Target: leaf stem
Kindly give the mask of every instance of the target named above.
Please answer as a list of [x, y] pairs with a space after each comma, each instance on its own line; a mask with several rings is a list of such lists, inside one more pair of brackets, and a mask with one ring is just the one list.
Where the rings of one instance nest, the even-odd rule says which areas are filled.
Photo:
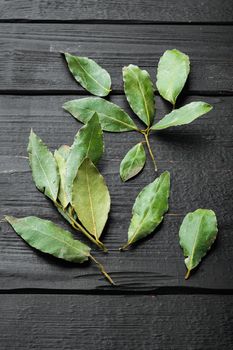
[[110, 284], [115, 285], [116, 285], [115, 283], [110, 276], [106, 271], [103, 265], [90, 254], [89, 257], [90, 255], [91, 260], [93, 260], [96, 264], [100, 271], [110, 283]]
[[188, 278], [189, 278], [191, 270], [189, 268], [185, 276], [186, 281]]
[[118, 249], [121, 251], [123, 251], [128, 249], [131, 244], [130, 240], [129, 243], [128, 241], [127, 243]]
[[143, 132], [147, 146], [149, 153], [154, 165], [155, 172], [157, 172], [158, 171], [155, 159], [150, 145], [149, 138], [149, 129], [145, 132]]
[[65, 211], [63, 207], [57, 202], [54, 202], [55, 206], [64, 211], [67, 216], [68, 216], [71, 221], [72, 228], [73, 227], [76, 231], [77, 229], [79, 230], [90, 240], [101, 249], [105, 252], [109, 251], [108, 250], [104, 244], [98, 240], [98, 241], [93, 237], [91, 235], [85, 228], [81, 225], [71, 216], [69, 212]]

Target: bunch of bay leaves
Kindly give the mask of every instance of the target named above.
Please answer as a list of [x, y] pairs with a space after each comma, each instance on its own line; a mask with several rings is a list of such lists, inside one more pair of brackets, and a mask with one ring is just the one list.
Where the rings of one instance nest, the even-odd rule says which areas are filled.
[[[202, 101], [192, 102], [180, 108], [176, 109], [176, 101], [186, 82], [190, 69], [189, 57], [178, 50], [174, 49], [165, 51], [158, 63], [156, 86], [160, 95], [172, 104], [173, 110], [154, 124], [155, 112], [155, 103], [153, 82], [148, 72], [132, 64], [123, 68], [124, 91], [128, 102], [132, 110], [144, 125], [144, 129], [138, 127], [130, 116], [118, 106], [104, 99], [111, 90], [111, 79], [109, 73], [90, 58], [77, 56], [65, 52], [65, 57], [70, 71], [74, 78], [88, 91], [98, 97], [89, 97], [66, 102], [63, 107], [74, 117], [85, 124], [76, 135], [72, 146], [63, 145], [52, 154], [40, 138], [31, 130], [28, 149], [33, 178], [37, 188], [52, 200], [58, 211], [72, 226], [76, 230], [80, 231], [106, 253], [107, 249], [100, 239], [107, 220], [110, 208], [110, 195], [103, 177], [96, 167], [103, 153], [104, 148], [103, 139], [103, 131], [115, 132], [136, 131], [144, 136], [144, 140], [128, 151], [120, 165], [120, 174], [122, 181], [126, 181], [137, 175], [143, 168], [146, 162], [145, 143], [152, 158], [156, 172], [157, 167], [149, 140], [150, 133], [176, 126], [188, 124], [211, 110], [212, 106]], [[94, 261], [108, 280], [113, 284], [112, 280], [103, 267], [90, 253], [90, 247], [74, 239], [71, 234], [49, 221], [33, 217], [18, 219], [8, 216], [6, 218], [20, 236], [30, 245], [44, 252], [66, 260], [81, 263], [89, 258]], [[128, 241], [121, 249], [126, 249], [136, 242], [152, 233], [160, 225], [169, 206], [168, 200], [170, 193], [170, 173], [166, 170], [152, 182], [143, 188], [136, 198], [132, 211], [132, 216], [128, 232]], [[214, 212], [207, 209], [198, 209], [192, 213], [188, 213], [185, 217], [179, 231], [180, 243], [186, 257], [185, 262], [188, 270], [186, 276], [188, 278], [192, 269], [196, 267], [212, 245], [217, 235], [217, 220]]]
[[[98, 116], [96, 112], [84, 127], [82, 127], [75, 136], [72, 146], [63, 145], [52, 154], [40, 138], [31, 130], [28, 147], [29, 158], [33, 179], [37, 188], [47, 197], [52, 201], [59, 212], [72, 226], [76, 230], [81, 232], [100, 248], [106, 252], [108, 248], [99, 240], [107, 220], [110, 209], [110, 197], [106, 182], [96, 166], [102, 155], [104, 150], [103, 135]], [[81, 263], [90, 258], [97, 264], [101, 271], [109, 281], [113, 284], [112, 280], [103, 267], [90, 253], [90, 248], [85, 244], [73, 238], [71, 233], [66, 231], [49, 221], [40, 219], [36, 217], [28, 217], [19, 219], [8, 216], [6, 218], [16, 231], [28, 244], [41, 251], [72, 262]]]
[[150, 134], [173, 127], [189, 124], [203, 115], [211, 111], [212, 106], [205, 102], [199, 101], [192, 102], [176, 109], [176, 102], [179, 95], [184, 87], [190, 71], [190, 63], [189, 56], [176, 49], [166, 50], [158, 62], [156, 86], [159, 94], [172, 105], [172, 111], [164, 116], [158, 121], [154, 122], [157, 119], [155, 102], [154, 85], [149, 72], [133, 64], [123, 67], [122, 74], [125, 96], [132, 111], [137, 118], [143, 125], [143, 127], [137, 125], [128, 113], [127, 113], [117, 105], [103, 98], [107, 96], [111, 90], [111, 79], [109, 73], [94, 61], [86, 57], [75, 56], [68, 53], [64, 54], [69, 70], [76, 81], [78, 81], [87, 91], [98, 97], [88, 97], [67, 101], [62, 107], [72, 115], [72, 116], [83, 123], [87, 122], [96, 111], [99, 116], [102, 129], [108, 132], [126, 132], [135, 131], [143, 135], [143, 140], [134, 146], [127, 152], [120, 165], [120, 174], [122, 181], [126, 181], [137, 175], [144, 168], [146, 161], [145, 144], [153, 162], [155, 171], [158, 170], [155, 158], [150, 143]]
[[[94, 61], [86, 57], [75, 56], [68, 53], [64, 54], [69, 69], [75, 80], [79, 83], [88, 91], [98, 97], [88, 97], [66, 102], [63, 107], [74, 117], [85, 124], [95, 112], [99, 114], [102, 129], [109, 132], [137, 131], [144, 136], [144, 140], [133, 147], [127, 152], [120, 165], [120, 174], [122, 181], [126, 181], [137, 175], [143, 168], [146, 162], [145, 143], [154, 164], [155, 172], [157, 167], [154, 155], [150, 145], [149, 137], [151, 133], [172, 127], [188, 124], [210, 111], [213, 107], [207, 103], [200, 101], [193, 102], [176, 109], [176, 100], [184, 87], [190, 71], [190, 61], [188, 55], [176, 49], [165, 51], [158, 62], [156, 86], [158, 91], [162, 98], [171, 103], [172, 111], [155, 123], [154, 122], [156, 112], [153, 82], [149, 73], [135, 65], [131, 64], [123, 68], [122, 72], [125, 95], [131, 109], [144, 125], [144, 129], [138, 127], [130, 116], [118, 106], [104, 99], [111, 90], [111, 79], [109, 73]], [[170, 174], [166, 171], [151, 183], [141, 190], [135, 201], [132, 211], [132, 217], [128, 232], [128, 242], [120, 249], [124, 250], [134, 243], [152, 233], [159, 226], [168, 208], [168, 201], [170, 190]], [[214, 212], [207, 209], [200, 209], [186, 215], [180, 229], [180, 244], [186, 257], [185, 261], [188, 271], [185, 278], [188, 278], [191, 270], [197, 266], [203, 257], [210, 248], [216, 237], [217, 231], [217, 220]]]

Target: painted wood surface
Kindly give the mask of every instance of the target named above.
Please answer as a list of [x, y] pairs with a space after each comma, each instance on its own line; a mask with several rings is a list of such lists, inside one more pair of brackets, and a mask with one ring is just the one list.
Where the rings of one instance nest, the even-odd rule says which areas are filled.
[[106, 349], [113, 350], [117, 349], [130, 350], [140, 349], [145, 350], [151, 349], [156, 350], [195, 350], [199, 349], [214, 350], [228, 350], [232, 348], [233, 336], [232, 332], [233, 322], [233, 301], [232, 296], [202, 295], [148, 296], [70, 295], [1, 295], [1, 313], [5, 317], [0, 319], [1, 343], [1, 350], [39, 350], [64, 349], [101, 350]]
[[233, 65], [232, 61], [233, 51], [232, 42], [233, 26], [225, 25], [212, 26], [194, 25], [158, 25], [74, 24], [47, 24], [1, 23], [0, 28], [0, 71], [5, 73], [1, 75], [0, 84], [0, 92], [4, 93], [9, 92], [17, 93], [22, 92], [29, 94], [42, 93], [58, 93], [62, 94], [84, 92], [83, 88], [74, 81], [66, 67], [65, 61], [60, 52], [68, 52], [92, 58], [108, 70], [112, 78], [112, 83], [113, 92], [122, 92], [122, 66], [132, 63], [148, 70], [155, 83], [156, 69], [159, 58], [166, 49], [176, 48], [188, 54], [191, 60], [191, 72], [189, 81], [187, 86], [186, 93], [209, 94], [233, 94]]
[[183, 0], [170, 1], [158, 0], [146, 0], [142, 1], [138, 0], [121, 0], [117, 1], [111, 0], [106, 1], [102, 0], [58, 0], [54, 1], [46, 0], [16, 0], [0, 0], [0, 20], [11, 21], [56, 21], [60, 22], [69, 21], [105, 21], [109, 22], [113, 21], [122, 22], [127, 21], [130, 23], [141, 22], [164, 23], [174, 23], [178, 22], [185, 23], [199, 22], [208, 23], [232, 23], [232, 11], [233, 9], [232, 2], [227, 0], [222, 0], [221, 3], [217, 0]]
[[[118, 289], [151, 290], [172, 287], [187, 287], [221, 289], [233, 289], [233, 267], [230, 263], [233, 245], [232, 226], [232, 188], [233, 172], [232, 149], [233, 145], [232, 136], [232, 113], [233, 97], [190, 96], [179, 100], [180, 105], [195, 100], [202, 100], [211, 103], [214, 107], [213, 111], [190, 125], [172, 129], [151, 135], [152, 146], [155, 153], [160, 173], [165, 170], [170, 170], [172, 186], [169, 212], [160, 228], [152, 236], [125, 253], [121, 253], [118, 249], [126, 239], [132, 206], [139, 191], [156, 177], [149, 156], [145, 169], [138, 177], [124, 184], [119, 178], [119, 168], [121, 160], [128, 149], [141, 140], [140, 135], [134, 132], [116, 134], [104, 133], [106, 151], [100, 165], [100, 169], [106, 179], [112, 198], [112, 208], [109, 221], [104, 234], [104, 241], [111, 251], [107, 256], [96, 250], [97, 257], [105, 263], [106, 267], [119, 285]], [[0, 164], [1, 180], [1, 214], [10, 214], [20, 217], [28, 215], [35, 215], [52, 220], [69, 228], [49, 201], [35, 188], [31, 176], [26, 151], [30, 127], [47, 143], [52, 150], [65, 143], [71, 144], [74, 136], [81, 125], [61, 108], [62, 104], [75, 96], [14, 96], [6, 95], [0, 97], [0, 120], [1, 132], [0, 136], [1, 160]], [[25, 245], [6, 223], [1, 223], [2, 233], [0, 237], [1, 250], [0, 254], [1, 278], [0, 289], [23, 288], [55, 288], [85, 290], [109, 287], [94, 265], [81, 267], [64, 264], [37, 253]], [[184, 280], [185, 268], [182, 254], [178, 241], [178, 230], [183, 218], [187, 212], [194, 210], [199, 207], [211, 208], [216, 211], [219, 223], [219, 237], [214, 247], [198, 269], [188, 281]], [[169, 107], [158, 96], [156, 100], [158, 120], [168, 111]], [[112, 96], [111, 101], [121, 106], [136, 119], [129, 108], [124, 96]], [[76, 238], [83, 238], [77, 232]]]
[[[29, 133], [31, 127], [53, 150], [63, 143], [70, 144], [81, 124], [67, 114], [60, 106], [69, 99], [86, 97], [86, 93], [72, 78], [60, 53], [65, 51], [93, 58], [111, 73], [113, 88], [109, 100], [122, 106], [135, 119], [123, 94], [121, 71], [123, 66], [132, 63], [148, 70], [155, 82], [158, 59], [166, 49], [178, 48], [188, 54], [191, 60], [191, 73], [178, 105], [197, 100], [209, 102], [214, 106], [213, 111], [190, 125], [166, 130], [150, 137], [160, 172], [168, 169], [173, 177], [169, 212], [163, 223], [153, 235], [125, 253], [120, 253], [118, 248], [126, 240], [132, 205], [139, 190], [156, 176], [149, 158], [142, 174], [124, 185], [119, 178], [119, 164], [127, 150], [141, 139], [136, 133], [113, 134], [105, 133], [106, 151], [99, 167], [106, 178], [112, 197], [112, 211], [103, 238], [110, 252], [107, 256], [93, 248], [93, 252], [104, 264], [118, 285], [115, 289], [110, 287], [93, 264], [78, 266], [57, 261], [28, 247], [13, 231], [6, 222], [0, 222], [0, 350], [58, 350], [97, 349], [198, 350], [230, 350], [233, 345], [232, 303], [233, 281], [232, 253], [233, 249], [232, 220], [233, 140], [233, 71], [232, 18], [233, 4], [231, 0], [165, 1], [161, 0], [127, 1], [78, 0], [56, 1], [0, 0], [0, 208], [1, 218], [8, 213], [17, 216], [35, 215], [50, 219], [66, 228], [70, 228], [43, 195], [37, 191], [32, 181], [26, 150]], [[215, 209], [219, 223], [219, 236], [211, 251], [188, 281], [184, 280], [185, 268], [178, 240], [178, 229], [184, 215], [198, 207], [205, 207]], [[170, 108], [156, 95], [157, 119], [161, 118]], [[87, 242], [78, 232], [75, 237]]]

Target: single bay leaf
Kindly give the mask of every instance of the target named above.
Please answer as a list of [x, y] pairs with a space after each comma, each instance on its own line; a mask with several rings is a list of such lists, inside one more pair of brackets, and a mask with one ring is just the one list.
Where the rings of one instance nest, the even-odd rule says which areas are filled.
[[105, 270], [104, 266], [90, 253], [91, 249], [85, 244], [73, 238], [72, 234], [51, 222], [51, 221], [41, 219], [37, 217], [31, 216], [19, 219], [12, 216], [5, 216], [5, 218], [19, 236], [32, 247], [44, 253], [46, 253], [60, 259], [75, 263], [82, 263], [90, 259], [95, 262], [100, 271], [109, 282], [115, 286], [114, 282]]
[[37, 135], [31, 130], [28, 147], [29, 158], [30, 166], [31, 166], [33, 179], [37, 188], [47, 196], [55, 202], [57, 200], [57, 196], [59, 188], [59, 176], [56, 162], [52, 153], [48, 149], [47, 147]]
[[154, 119], [155, 110], [154, 89], [153, 84], [150, 77], [148, 72], [146, 70], [142, 70], [137, 66], [131, 64], [128, 66], [123, 68], [123, 73], [124, 89], [126, 97], [130, 106], [134, 112], [147, 126], [151, 125]]
[[168, 114], [161, 120], [157, 123], [151, 127], [151, 130], [160, 130], [168, 128], [174, 126], [178, 126], [188, 124], [204, 114], [208, 113], [213, 107], [210, 105], [204, 102], [199, 101], [201, 102], [192, 102], [178, 109], [173, 110], [172, 112]]
[[81, 57], [72, 55], [68, 53], [64, 53], [68, 66], [68, 67], [74, 78], [77, 81], [81, 84], [81, 86], [91, 93], [97, 96], [107, 96], [111, 90], [111, 79], [109, 74], [106, 70], [101, 67], [93, 60], [89, 58], [85, 57]]
[[132, 217], [128, 232], [128, 241], [126, 245], [122, 249], [126, 248], [135, 242], [145, 237], [154, 231], [157, 226], [162, 222], [164, 214], [168, 211], [168, 201], [170, 189], [170, 176], [169, 172], [165, 171], [157, 178], [153, 182], [148, 185], [141, 191], [137, 197], [132, 210]]
[[78, 169], [82, 162], [86, 157], [90, 158], [95, 165], [101, 159], [104, 149], [103, 138], [103, 134], [97, 113], [94, 114], [87, 123], [79, 131], [75, 137], [74, 142], [70, 149], [69, 155], [66, 162], [66, 176], [65, 185], [66, 191], [68, 195], [68, 201], [71, 202], [73, 181], [76, 176]]
[[66, 208], [69, 203], [69, 200], [68, 195], [66, 192], [66, 187], [65, 183], [66, 179], [66, 162], [69, 155], [70, 150], [70, 146], [64, 145], [54, 152], [54, 157], [57, 163], [59, 173], [60, 177], [60, 183], [58, 195], [58, 198], [63, 208]]
[[146, 160], [146, 154], [144, 148], [143, 143], [140, 142], [129, 150], [123, 159], [120, 166], [120, 174], [122, 181], [126, 181], [138, 174], [143, 168], [145, 164]]
[[31, 216], [19, 219], [11, 216], [6, 216], [6, 219], [11, 225], [17, 234], [32, 247], [40, 251], [54, 256], [61, 259], [76, 263], [82, 263], [87, 260], [90, 256], [90, 248], [86, 245], [77, 240], [73, 239], [72, 234], [69, 232], [56, 225], [50, 221]]
[[105, 226], [110, 208], [110, 197], [109, 192], [103, 177], [99, 172], [95, 166], [90, 159], [86, 158], [81, 165], [78, 170], [77, 175], [73, 182], [72, 201], [72, 205], [75, 210], [79, 220], [82, 224], [96, 239], [98, 241]]
[[184, 86], [188, 76], [190, 70], [190, 66], [189, 57], [183, 53], [178, 50], [174, 49], [165, 51], [159, 61], [157, 73], [157, 80], [156, 85], [161, 96], [168, 101], [175, 105], [177, 98]]
[[195, 268], [200, 262], [202, 258], [206, 255], [208, 251], [211, 247], [216, 238], [218, 230], [217, 225], [217, 219], [215, 214], [212, 210], [204, 209], [198, 209], [193, 212], [187, 214], [184, 219], [181, 225], [179, 232], [180, 244], [183, 250], [185, 258], [185, 264], [188, 270], [185, 278], [187, 279], [189, 277], [191, 270]]
[[103, 130], [111, 132], [119, 132], [137, 130], [137, 127], [133, 121], [126, 112], [116, 105], [104, 99], [95, 97], [89, 97], [85, 98], [68, 101], [62, 107], [78, 120], [85, 124], [86, 124], [96, 111], [98, 114], [102, 129]]

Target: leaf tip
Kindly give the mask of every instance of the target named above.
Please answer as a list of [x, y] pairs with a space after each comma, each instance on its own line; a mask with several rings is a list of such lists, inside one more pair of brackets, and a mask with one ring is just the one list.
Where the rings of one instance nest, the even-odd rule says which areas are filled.
[[209, 112], [210, 111], [213, 109], [213, 106], [208, 103], [206, 103], [206, 106]]

